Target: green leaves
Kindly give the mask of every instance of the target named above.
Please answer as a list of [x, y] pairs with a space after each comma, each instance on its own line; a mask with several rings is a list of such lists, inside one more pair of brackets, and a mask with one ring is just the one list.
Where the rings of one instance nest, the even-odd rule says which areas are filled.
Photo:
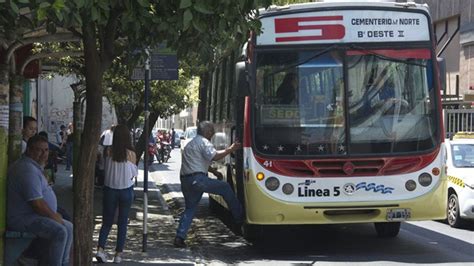
[[193, 14], [192, 14], [191, 10], [187, 9], [184, 13], [183, 18], [183, 29], [186, 30], [188, 29], [193, 18]]
[[191, 7], [192, 5], [192, 0], [181, 0], [179, 8], [181, 9], [185, 9]]
[[138, 0], [138, 2], [141, 7], [145, 7], [146, 8], [150, 6], [150, 4], [148, 0]]
[[17, 5], [12, 1], [10, 1], [10, 6], [13, 11], [15, 14], [19, 14], [19, 9]]
[[196, 19], [195, 19], [193, 20], [192, 21], [193, 27], [201, 33], [204, 33], [206, 29], [206, 23], [204, 21]]
[[55, 1], [52, 6], [54, 9], [59, 11], [65, 7], [65, 5], [64, 0], [55, 0]]
[[96, 7], [92, 7], [91, 10], [91, 17], [93, 21], [98, 21], [100, 17], [98, 9]]
[[194, 9], [199, 12], [205, 14], [214, 14], [214, 13], [211, 8], [211, 7], [206, 4], [206, 2], [201, 1], [197, 1], [193, 6]]
[[77, 0], [73, 1], [75, 2], [77, 8], [80, 9], [85, 6], [85, 0]]

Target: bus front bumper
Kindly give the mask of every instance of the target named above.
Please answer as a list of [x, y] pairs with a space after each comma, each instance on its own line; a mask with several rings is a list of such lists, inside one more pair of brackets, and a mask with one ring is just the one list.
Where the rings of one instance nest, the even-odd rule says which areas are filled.
[[402, 220], [416, 221], [417, 220], [434, 220], [446, 218], [447, 200], [447, 182], [446, 178], [442, 178], [438, 186], [428, 193], [420, 197], [405, 200], [391, 201], [365, 202], [316, 203], [292, 203], [276, 200], [263, 193], [257, 186], [253, 184], [246, 187], [246, 216], [248, 224], [270, 225], [287, 224], [327, 224], [350, 223], [384, 222], [393, 221], [392, 216], [393, 212], [407, 211], [409, 215], [405, 217], [398, 217], [397, 221]]

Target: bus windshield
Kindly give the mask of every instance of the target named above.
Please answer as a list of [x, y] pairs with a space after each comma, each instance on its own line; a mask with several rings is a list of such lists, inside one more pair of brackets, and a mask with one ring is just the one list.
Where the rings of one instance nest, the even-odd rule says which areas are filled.
[[436, 122], [436, 104], [431, 55], [429, 49], [368, 50], [361, 49], [347, 50], [297, 50], [280, 52], [270, 51], [257, 54], [255, 109], [255, 144], [259, 152], [272, 155], [353, 155], [420, 152], [430, 150], [436, 146], [438, 132]]

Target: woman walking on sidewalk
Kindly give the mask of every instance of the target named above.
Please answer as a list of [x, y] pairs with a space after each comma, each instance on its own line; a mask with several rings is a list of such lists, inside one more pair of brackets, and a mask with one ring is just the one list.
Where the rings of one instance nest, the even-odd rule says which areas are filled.
[[136, 155], [132, 145], [129, 130], [125, 125], [117, 125], [114, 130], [112, 145], [104, 151], [106, 155], [105, 160], [105, 176], [103, 194], [103, 218], [99, 236], [97, 252], [95, 256], [99, 263], [107, 262], [107, 255], [105, 251], [106, 241], [114, 220], [116, 209], [118, 209], [118, 218], [117, 223], [118, 229], [117, 236], [117, 240], [114, 259], [113, 263], [120, 263], [127, 232], [128, 215], [133, 201], [133, 179], [138, 173], [138, 169], [136, 163]]

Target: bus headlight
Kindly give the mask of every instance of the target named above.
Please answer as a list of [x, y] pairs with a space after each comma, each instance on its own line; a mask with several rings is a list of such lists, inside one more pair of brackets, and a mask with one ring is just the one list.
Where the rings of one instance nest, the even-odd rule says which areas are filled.
[[289, 183], [287, 183], [283, 185], [282, 190], [284, 194], [289, 195], [293, 193], [294, 189], [293, 185]]
[[262, 181], [265, 177], [265, 176], [262, 172], [258, 172], [256, 176], [257, 180]]
[[271, 191], [275, 191], [279, 187], [280, 183], [278, 179], [275, 177], [270, 177], [266, 179], [265, 184], [266, 188]]
[[425, 187], [429, 186], [432, 182], [432, 176], [428, 173], [421, 173], [418, 179], [419, 184], [424, 187]]
[[409, 180], [405, 183], [405, 187], [408, 191], [412, 191], [416, 189], [416, 182], [413, 180]]

